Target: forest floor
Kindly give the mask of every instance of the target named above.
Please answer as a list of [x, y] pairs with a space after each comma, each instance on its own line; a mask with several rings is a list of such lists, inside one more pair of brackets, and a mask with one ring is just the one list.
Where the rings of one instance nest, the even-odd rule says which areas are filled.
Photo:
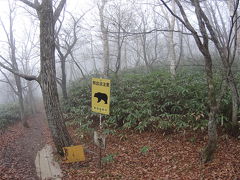
[[11, 126], [4, 131], [0, 136], [0, 179], [13, 180], [17, 179], [22, 180], [29, 180], [33, 179], [34, 180], [38, 179], [36, 171], [34, 162], [36, 157], [37, 152], [42, 149], [42, 148], [50, 139], [50, 134], [43, 117], [44, 117], [42, 113], [38, 113], [37, 115], [28, 117], [27, 121], [30, 127], [31, 128], [24, 128], [21, 122]]
[[[83, 162], [68, 164], [64, 163], [59, 160], [64, 175], [64, 179], [74, 180], [95, 179], [122, 179], [126, 180], [151, 179], [227, 179], [237, 180], [240, 179], [240, 140], [231, 137], [219, 132], [218, 148], [213, 160], [209, 163], [205, 164], [200, 164], [200, 153], [207, 141], [206, 132], [196, 132], [188, 131], [185, 133], [181, 132], [168, 134], [161, 132], [147, 132], [141, 133], [122, 131], [118, 131], [107, 137], [106, 149], [103, 153], [104, 160], [102, 168], [99, 168], [98, 148], [93, 143], [92, 136], [87, 135], [82, 138], [77, 132], [75, 128], [69, 127], [69, 131], [77, 145], [81, 144], [92, 153], [86, 153], [87, 160]], [[34, 162], [37, 152], [46, 144], [52, 144], [49, 131], [47, 127], [42, 114], [38, 114], [37, 116], [29, 117], [28, 122], [31, 127], [27, 129], [22, 127], [21, 123], [16, 124], [8, 128], [0, 137], [0, 179], [22, 179], [27, 180], [34, 179], [38, 179], [36, 173]]]
[[[118, 131], [112, 135], [109, 135], [106, 140], [106, 149], [104, 152], [103, 168], [99, 168], [99, 155], [92, 153], [86, 153], [87, 158], [86, 162], [71, 164], [66, 164], [62, 163], [62, 170], [64, 171], [65, 179], [113, 179], [136, 180], [141, 179], [145, 180], [166, 179], [226, 179], [236, 180], [240, 179], [240, 141], [235, 138], [228, 136], [223, 133], [219, 132], [218, 148], [213, 160], [206, 164], [202, 164], [200, 160], [200, 153], [207, 141], [206, 132], [194, 132], [190, 131], [183, 133], [174, 133], [166, 135], [162, 132], [149, 132], [141, 133], [121, 131]], [[87, 136], [81, 139], [80, 137], [74, 128], [69, 128], [69, 129], [77, 144], [81, 144], [90, 151], [98, 153], [98, 149], [93, 144], [93, 138]]]

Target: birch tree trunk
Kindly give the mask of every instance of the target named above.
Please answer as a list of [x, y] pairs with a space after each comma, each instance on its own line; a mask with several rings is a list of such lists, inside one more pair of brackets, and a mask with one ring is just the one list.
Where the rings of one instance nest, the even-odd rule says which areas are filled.
[[102, 35], [103, 51], [103, 66], [104, 70], [103, 72], [104, 76], [108, 77], [109, 73], [110, 54], [109, 47], [108, 30], [105, 25], [104, 18], [104, 9], [106, 4], [106, 0], [101, 0], [101, 5], [98, 6], [99, 10], [100, 22], [100, 26]]
[[[169, 51], [170, 67], [170, 72], [173, 78], [176, 76], [176, 54], [174, 40], [174, 32], [173, 32], [175, 25], [175, 17], [173, 16], [172, 15], [169, 23], [170, 34], [169, 32]], [[172, 3], [172, 8], [174, 13], [176, 12], [175, 3], [175, 1], [173, 0]]]
[[[148, 60], [147, 53], [147, 49], [146, 45], [147, 41], [147, 37], [145, 33], [143, 33], [142, 37], [141, 35], [142, 44], [143, 58], [144, 61], [147, 69], [148, 74], [150, 71], [151, 73], [151, 68]], [[144, 27], [144, 32], [146, 32], [145, 29]]]

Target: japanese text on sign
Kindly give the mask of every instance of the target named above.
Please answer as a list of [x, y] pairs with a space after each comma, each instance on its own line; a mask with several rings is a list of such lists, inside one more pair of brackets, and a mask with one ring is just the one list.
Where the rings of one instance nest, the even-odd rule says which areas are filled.
[[110, 102], [110, 80], [106, 79], [92, 78], [92, 110], [93, 112], [97, 112], [103, 114], [108, 114], [109, 116]]

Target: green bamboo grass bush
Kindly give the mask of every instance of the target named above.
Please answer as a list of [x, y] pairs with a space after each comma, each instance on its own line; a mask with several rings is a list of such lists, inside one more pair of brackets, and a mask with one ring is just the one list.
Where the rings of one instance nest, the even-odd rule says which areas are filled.
[[17, 121], [20, 120], [20, 115], [19, 110], [20, 112], [19, 106], [15, 104], [7, 104], [5, 105], [0, 105], [0, 129], [3, 129]]
[[[175, 79], [172, 79], [168, 71], [162, 69], [147, 74], [142, 72], [136, 73], [127, 72], [116, 77], [111, 78], [111, 95], [110, 116], [103, 116], [104, 124], [105, 128], [116, 128], [133, 129], [141, 132], [147, 130], [156, 130], [160, 129], [167, 130], [171, 129], [178, 130], [189, 128], [194, 130], [206, 128], [208, 120], [207, 95], [207, 87], [204, 72], [199, 70], [183, 70], [179, 71]], [[68, 103], [63, 106], [68, 117], [72, 117], [72, 121], [83, 126], [87, 124], [88, 127], [99, 122], [99, 115], [91, 112], [91, 91], [87, 86], [82, 86], [76, 82], [70, 89]], [[222, 101], [223, 106], [220, 111], [218, 119], [220, 124], [223, 120], [225, 124], [228, 122], [228, 113], [226, 110], [230, 103], [230, 99], [227, 92]], [[216, 77], [215, 82], [220, 85], [220, 77]]]

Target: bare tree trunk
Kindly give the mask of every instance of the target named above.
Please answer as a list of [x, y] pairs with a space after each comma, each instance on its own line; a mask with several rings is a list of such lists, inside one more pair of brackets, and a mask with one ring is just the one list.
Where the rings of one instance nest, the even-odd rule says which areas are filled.
[[[205, 23], [212, 37], [212, 41], [213, 41], [218, 51], [222, 61], [224, 69], [224, 75], [231, 91], [232, 101], [232, 129], [229, 131], [235, 131], [230, 133], [235, 134], [234, 132], [239, 130], [237, 121], [237, 117], [239, 105], [239, 96], [238, 91], [232, 70], [232, 65], [234, 61], [237, 45], [237, 37], [238, 31], [237, 33], [238, 25], [237, 21], [238, 15], [237, 11], [238, 7], [239, 1], [240, 0], [234, 1], [231, 0], [229, 6], [231, 17], [230, 31], [228, 37], [226, 37], [227, 39], [223, 41], [220, 37], [224, 37], [222, 34], [217, 31], [215, 31], [211, 24], [209, 19], [202, 10], [199, 4], [196, 4]], [[234, 41], [233, 46], [231, 45], [231, 41]], [[218, 23], [215, 23], [217, 27], [219, 27]], [[232, 35], [235, 34], [234, 36]]]
[[171, 34], [169, 40], [170, 40], [169, 42], [170, 46], [169, 44], [170, 50], [169, 54], [170, 64], [170, 72], [172, 77], [174, 78], [176, 75], [176, 58], [175, 45], [173, 39], [173, 33], [169, 33]]
[[[62, 51], [61, 53], [59, 42], [57, 42], [56, 46], [57, 52], [58, 50], [58, 55], [60, 59], [61, 67], [61, 79], [59, 83], [61, 87], [63, 98], [65, 100], [69, 99], [68, 98], [67, 91], [67, 84], [66, 69], [66, 60], [67, 56], [65, 55], [63, 55]], [[58, 41], [60, 40], [57, 38], [55, 38], [59, 40], [56, 41]]]
[[198, 0], [192, 0], [192, 4], [193, 4], [195, 8], [195, 13], [198, 21], [198, 25], [202, 36], [201, 40], [198, 34], [198, 33], [190, 23], [183, 7], [179, 0], [175, 0], [176, 4], [177, 4], [179, 9], [182, 16], [182, 18], [181, 18], [174, 13], [168, 6], [165, 2], [164, 0], [161, 0], [170, 13], [184, 24], [184, 25], [192, 34], [199, 49], [204, 57], [205, 63], [205, 70], [207, 78], [208, 90], [208, 99], [209, 109], [208, 134], [208, 143], [202, 153], [202, 161], [205, 163], [211, 160], [216, 149], [217, 145], [217, 135], [216, 122], [216, 118], [215, 118], [218, 106], [217, 107], [217, 102], [215, 92], [215, 86], [213, 80], [212, 60], [211, 55], [209, 49], [209, 43], [207, 29], [206, 30], [207, 25], [204, 20], [203, 14], [201, 12], [201, 8]]
[[[183, 42], [183, 34], [179, 33], [178, 36], [179, 34], [179, 55], [177, 59], [176, 60], [176, 65], [175, 70], [177, 71], [178, 68], [180, 64], [180, 62], [184, 53]], [[177, 23], [178, 28], [180, 31], [180, 28], [182, 32], [183, 30], [183, 26], [184, 28], [183, 24], [181, 29], [178, 21]]]
[[[147, 53], [147, 48], [146, 50], [147, 46], [146, 48], [147, 38], [145, 33], [143, 33], [142, 38], [142, 44], [143, 58], [144, 61], [147, 69], [147, 72], [151, 72], [151, 66], [148, 60]], [[145, 29], [144, 27], [144, 32], [146, 32]]]
[[120, 70], [121, 66], [121, 61], [122, 49], [123, 39], [121, 42], [120, 35], [120, 22], [118, 25], [117, 41], [117, 58], [115, 67], [116, 67], [115, 73], [117, 77], [117, 75], [119, 70]]
[[205, 59], [205, 71], [207, 76], [208, 90], [208, 98], [210, 111], [209, 111], [208, 132], [208, 143], [202, 153], [202, 162], [206, 163], [206, 162], [210, 161], [213, 157], [214, 152], [216, 151], [217, 145], [217, 133], [216, 122], [217, 102], [215, 92], [215, 87], [213, 78], [212, 61], [211, 55], [209, 49], [209, 45], [207, 33], [207, 28], [206, 30], [207, 25], [204, 21], [203, 17], [202, 17], [200, 5], [198, 1], [194, 0], [193, 1], [193, 3], [195, 7], [195, 12], [197, 17], [198, 23], [201, 33], [203, 37], [203, 43], [202, 45], [198, 38], [197, 42], [198, 46], [203, 55]]
[[[8, 39], [10, 47], [11, 55], [10, 53], [12, 67], [15, 71], [19, 71], [18, 66], [16, 59], [16, 50], [14, 37], [13, 32], [13, 19], [12, 15], [13, 11], [10, 7], [10, 13], [9, 20], [10, 24], [9, 35], [9, 39]], [[29, 126], [25, 118], [25, 112], [23, 99], [23, 95], [21, 81], [20, 77], [16, 75], [14, 75], [14, 77], [17, 89], [17, 93], [20, 109], [21, 121], [22, 119], [23, 124], [25, 127], [29, 127]], [[6, 34], [7, 36], [7, 33]]]
[[[234, 31], [235, 37], [231, 40], [235, 41], [234, 44], [235, 47], [231, 48], [231, 45], [228, 45], [229, 42], [231, 38], [231, 33], [228, 34], [227, 31], [223, 18], [218, 6], [217, 7], [218, 12], [221, 22], [221, 26], [219, 25], [218, 20], [215, 13], [213, 13], [214, 9], [210, 4], [210, 11], [208, 8], [205, 1], [205, 8], [208, 12], [209, 16], [204, 19], [207, 24], [213, 38], [213, 42], [214, 42], [220, 55], [223, 64], [224, 72], [225, 79], [231, 91], [232, 101], [232, 126], [230, 130], [232, 134], [236, 134], [237, 136], [237, 133], [233, 133], [238, 129], [237, 117], [238, 113], [239, 101], [238, 102], [239, 97], [238, 90], [235, 82], [234, 75], [232, 71], [232, 63], [233, 63], [236, 51], [238, 38], [238, 25], [237, 21], [238, 15], [237, 10], [235, 11], [237, 5], [237, 1], [233, 0], [229, 0], [228, 2], [229, 12], [230, 15], [232, 20], [230, 27], [231, 29], [232, 27], [232, 35]], [[212, 27], [210, 26], [210, 22], [214, 23], [215, 27], [216, 30], [214, 32]], [[220, 27], [223, 29], [221, 33]], [[212, 14], [213, 19], [212, 21], [211, 16]], [[235, 24], [232, 22], [236, 22]]]
[[105, 27], [104, 18], [104, 9], [106, 4], [106, 0], [101, 0], [101, 5], [99, 7], [100, 24], [100, 26], [102, 35], [103, 49], [103, 66], [104, 70], [103, 72], [104, 76], [108, 77], [109, 73], [110, 54], [109, 47], [108, 33], [108, 29]]
[[41, 65], [41, 72], [39, 78], [39, 82], [42, 90], [43, 96], [43, 100], [45, 108], [48, 121], [52, 136], [58, 152], [63, 156], [63, 151], [62, 147], [64, 147], [72, 145], [72, 141], [67, 130], [64, 120], [62, 110], [61, 112], [60, 106], [59, 99], [57, 91], [56, 77], [55, 60], [55, 50], [54, 27], [54, 23], [52, 5], [52, 0], [42, 0], [42, 3], [38, 12], [39, 17], [40, 21], [40, 43]]
[[66, 63], [65, 59], [61, 59], [61, 67], [62, 75], [62, 79], [61, 83], [62, 87], [63, 98], [66, 100], [68, 99], [67, 90], [67, 84], [66, 69]]
[[217, 104], [215, 92], [215, 86], [213, 80], [212, 61], [211, 56], [208, 51], [208, 53], [205, 54], [205, 69], [207, 77], [208, 89], [208, 101], [210, 110], [208, 116], [208, 143], [202, 153], [202, 162], [207, 162], [211, 160], [214, 152], [215, 152], [217, 145], [217, 135], [216, 120]]
[[[176, 59], [176, 55], [174, 39], [174, 31], [173, 33], [175, 26], [176, 20], [175, 16], [173, 16], [169, 17], [169, 14], [163, 9], [165, 8], [161, 8], [163, 12], [167, 22], [169, 30], [169, 35], [167, 39], [168, 41], [168, 59], [170, 63], [170, 71], [172, 78], [175, 78], [176, 74], [176, 68], [177, 64]], [[171, 2], [171, 8], [173, 13], [176, 14], [176, 4], [174, 0], [172, 1]]]
[[[73, 22], [73, 26], [71, 29], [73, 30], [73, 34], [63, 30], [63, 33], [60, 37], [59, 35], [60, 29], [62, 26], [62, 21], [58, 21], [60, 22], [60, 28], [55, 33], [56, 44], [55, 44], [61, 64], [61, 73], [62, 71], [61, 85], [63, 97], [63, 99], [67, 100], [68, 99], [67, 88], [67, 81], [66, 64], [67, 58], [72, 52], [78, 40], [78, 35], [77, 37], [79, 27], [78, 24], [80, 20], [83, 16], [79, 17], [81, 18], [76, 19], [70, 14], [72, 16]], [[63, 49], [64, 51], [61, 50]], [[62, 42], [62, 46], [61, 44]]]
[[61, 0], [53, 15], [52, 0], [42, 0], [41, 4], [36, 0], [33, 3], [27, 0], [19, 0], [36, 10], [40, 21], [40, 58], [41, 62], [40, 69], [41, 67], [40, 73], [38, 77], [24, 74], [21, 73], [17, 70], [9, 67], [0, 62], [0, 66], [5, 69], [12, 73], [25, 79], [30, 81], [35, 80], [39, 83], [42, 91], [43, 96], [43, 100], [48, 122], [49, 127], [57, 150], [60, 155], [64, 154], [62, 148], [73, 144], [72, 140], [68, 132], [64, 121], [63, 114], [61, 110], [60, 105], [57, 89], [56, 77], [55, 58], [55, 47], [54, 26], [67, 0]]
[[124, 58], [125, 62], [124, 60], [125, 63], [124, 68], [127, 69], [128, 67], [128, 65], [127, 54], [128, 56], [127, 51], [127, 43], [125, 43], [124, 46]]
[[[169, 51], [170, 67], [170, 72], [173, 78], [176, 76], [176, 54], [175, 50], [174, 35], [173, 31], [175, 26], [175, 17], [173, 16], [171, 16], [171, 19], [169, 23], [170, 23], [169, 26], [170, 30], [169, 41], [169, 49], [170, 53]], [[172, 1], [172, 8], [174, 13], [176, 12], [175, 3], [175, 1]]]
[[229, 132], [234, 136], [238, 136], [239, 132], [238, 116], [239, 102], [239, 96], [237, 86], [235, 82], [233, 74], [231, 70], [230, 68], [228, 72], [225, 72], [227, 79], [227, 84], [228, 84], [231, 91], [232, 101], [232, 113], [231, 118], [232, 122], [231, 125], [231, 129], [229, 129]]
[[[24, 106], [23, 93], [22, 89], [21, 80], [19, 76], [15, 75], [14, 76], [15, 80], [17, 89], [17, 93], [20, 109], [21, 120], [22, 120], [24, 127], [29, 127], [29, 126], [26, 120], [25, 115], [25, 110]], [[12, 59], [14, 70], [18, 71], [18, 67], [16, 62], [15, 55], [12, 58]]]
[[77, 67], [80, 71], [82, 76], [86, 82], [87, 87], [88, 85], [89, 90], [91, 90], [91, 86], [87, 83], [87, 78], [83, 71], [83, 70], [80, 65], [75, 59], [73, 54], [71, 51], [70, 55], [72, 59], [72, 60]]
[[[236, 6], [237, 6], [237, 0], [236, 2], [233, 0], [229, 0], [229, 4], [228, 2], [229, 8], [230, 16], [232, 16], [232, 20], [237, 22], [234, 24], [232, 24], [234, 30], [235, 36], [235, 40], [234, 38], [235, 43], [236, 43], [234, 48], [236, 48], [231, 54], [231, 49], [229, 49], [228, 53], [230, 53], [228, 56], [229, 58], [224, 61], [226, 62], [225, 64], [227, 72], [225, 72], [229, 86], [231, 90], [232, 98], [232, 126], [231, 130], [233, 135], [238, 135], [240, 130], [239, 131], [238, 116], [239, 103], [240, 99], [236, 83], [232, 71], [231, 66], [233, 64], [234, 58], [236, 54], [236, 50], [238, 55], [240, 54], [240, 33], [238, 29], [239, 28], [238, 19], [237, 21], [238, 15], [238, 10]], [[231, 37], [230, 35], [229, 39]], [[230, 64], [230, 67], [227, 67], [229, 66]], [[235, 11], [236, 8], [236, 13]]]
[[32, 114], [35, 114], [36, 112], [36, 107], [35, 100], [33, 94], [32, 82], [28, 81], [27, 80], [27, 84], [28, 90], [27, 95], [28, 97], [30, 109]]
[[25, 117], [25, 110], [23, 100], [23, 94], [21, 84], [21, 80], [19, 78], [15, 78], [17, 86], [18, 93], [17, 97], [18, 95], [18, 99], [20, 107], [21, 120], [23, 121], [23, 125], [26, 127], [28, 127]]
[[[26, 121], [25, 116], [25, 110], [23, 100], [23, 95], [21, 81], [20, 77], [16, 75], [14, 75], [15, 80], [17, 89], [17, 93], [20, 109], [21, 121], [22, 119], [23, 124], [25, 127], [29, 127]], [[13, 69], [17, 71], [18, 71], [18, 66], [16, 61], [15, 52], [15, 46], [13, 46], [11, 47], [12, 55], [11, 60], [13, 65]]]
[[91, 48], [91, 57], [93, 61], [94, 65], [93, 63], [94, 67], [94, 73], [97, 73], [98, 75], [98, 70], [96, 65], [96, 61], [94, 53], [93, 43], [93, 39], [91, 34], [91, 44], [90, 42]]

